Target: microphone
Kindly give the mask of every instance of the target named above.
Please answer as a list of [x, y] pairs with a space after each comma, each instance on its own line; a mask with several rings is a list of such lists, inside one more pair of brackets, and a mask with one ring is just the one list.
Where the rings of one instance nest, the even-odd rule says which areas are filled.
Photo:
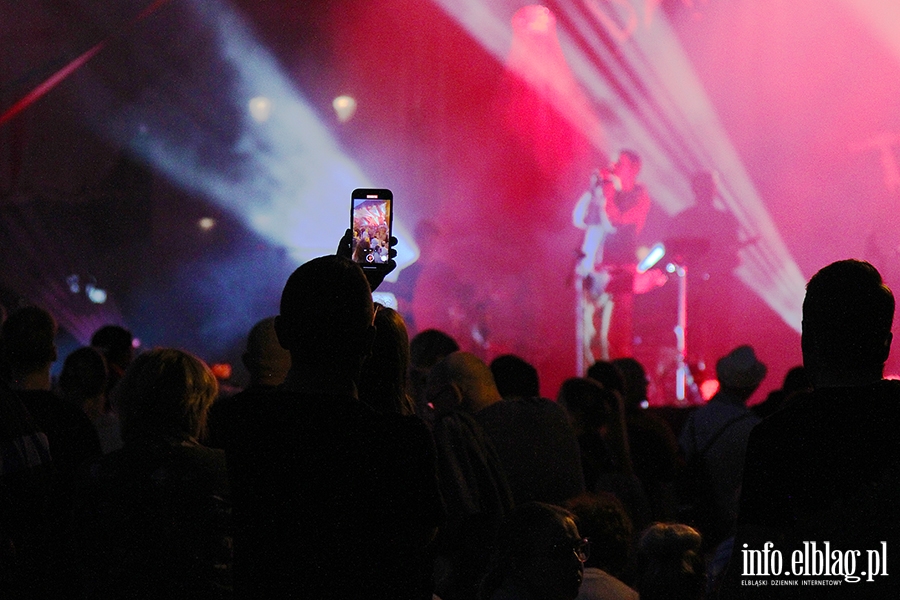
[[591, 175], [591, 187], [594, 188], [601, 184], [610, 183], [616, 183], [617, 177], [612, 172], [613, 165], [602, 168], [598, 168], [593, 171]]

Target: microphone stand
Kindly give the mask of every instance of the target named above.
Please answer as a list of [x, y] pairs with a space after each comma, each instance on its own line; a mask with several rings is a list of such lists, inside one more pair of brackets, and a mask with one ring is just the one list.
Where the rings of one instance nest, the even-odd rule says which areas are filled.
[[699, 393], [690, 370], [687, 358], [687, 271], [687, 265], [681, 262], [672, 264], [673, 272], [678, 278], [678, 320], [674, 330], [676, 337], [676, 347], [677, 351], [675, 392], [677, 403], [682, 404], [687, 403], [687, 390], [691, 391], [695, 398]]

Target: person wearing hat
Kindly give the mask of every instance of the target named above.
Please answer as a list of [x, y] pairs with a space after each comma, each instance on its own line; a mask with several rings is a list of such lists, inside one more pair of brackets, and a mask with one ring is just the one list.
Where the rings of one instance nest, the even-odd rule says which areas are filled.
[[743, 344], [718, 360], [715, 366], [720, 388], [706, 405], [698, 408], [688, 417], [679, 438], [680, 449], [687, 464], [695, 460], [699, 467], [699, 473], [709, 491], [709, 500], [712, 505], [704, 508], [710, 517], [703, 535], [707, 547], [712, 547], [729, 536], [737, 513], [738, 495], [747, 443], [751, 429], [760, 421], [746, 406], [748, 400], [761, 384], [767, 372], [766, 366], [758, 360], [752, 347]]

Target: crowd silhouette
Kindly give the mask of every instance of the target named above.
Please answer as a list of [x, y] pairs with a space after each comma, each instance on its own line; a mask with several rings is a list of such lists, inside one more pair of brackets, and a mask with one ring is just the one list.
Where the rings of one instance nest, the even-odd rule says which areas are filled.
[[[767, 372], [752, 346], [744, 343], [718, 358], [719, 393], [675, 424], [646, 408], [648, 375], [637, 359], [594, 363], [585, 376], [566, 379], [554, 400], [540, 397], [539, 373], [523, 356], [503, 355], [487, 364], [437, 329], [410, 335], [401, 313], [371, 301], [382, 274], [365, 273], [349, 259], [346, 235], [337, 255], [320, 257], [299, 266], [284, 285], [278, 316], [264, 316], [249, 333], [243, 361], [252, 379], [238, 394], [221, 388], [205, 361], [184, 349], [156, 348], [132, 356], [132, 333], [116, 324], [97, 331], [91, 345], [67, 355], [58, 382], [49, 375], [57, 356], [55, 318], [36, 305], [8, 311], [0, 337], [0, 598], [143, 599], [276, 599], [609, 600], [757, 597], [899, 597], [889, 555], [900, 540], [900, 385], [883, 379], [894, 311], [894, 297], [870, 263], [847, 259], [822, 268], [807, 285], [802, 336], [803, 363], [758, 407], [746, 406]], [[761, 550], [770, 542], [787, 557], [814, 542], [884, 560], [871, 574], [840, 572], [846, 583], [832, 587], [747, 587], [746, 550]]]

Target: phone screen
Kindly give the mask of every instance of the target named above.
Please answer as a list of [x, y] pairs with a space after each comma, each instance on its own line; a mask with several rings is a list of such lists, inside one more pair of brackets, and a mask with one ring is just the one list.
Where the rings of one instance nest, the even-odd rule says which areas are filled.
[[353, 233], [352, 250], [352, 258], [364, 268], [378, 268], [378, 266], [387, 264], [390, 259], [390, 240], [392, 233], [392, 211], [393, 197], [390, 190], [382, 189], [358, 189], [353, 191], [351, 210], [351, 228]]

